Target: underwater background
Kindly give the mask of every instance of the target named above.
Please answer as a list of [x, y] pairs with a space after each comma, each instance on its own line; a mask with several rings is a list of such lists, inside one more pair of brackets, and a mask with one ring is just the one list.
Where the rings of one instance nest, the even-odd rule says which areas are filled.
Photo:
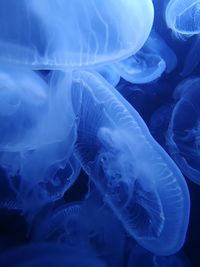
[[125, 267], [140, 266], [159, 267], [200, 266], [200, 218], [199, 213], [200, 193], [200, 136], [200, 74], [199, 67], [200, 1], [188, 0], [101, 0], [46, 0], [42, 1], [36, 0], [1, 0], [0, 7], [0, 266], [22, 266]]

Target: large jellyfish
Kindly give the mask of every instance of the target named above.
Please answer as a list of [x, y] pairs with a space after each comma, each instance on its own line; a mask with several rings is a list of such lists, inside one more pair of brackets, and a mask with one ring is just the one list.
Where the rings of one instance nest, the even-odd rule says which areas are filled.
[[[134, 237], [141, 245], [154, 252], [163, 255], [175, 253], [183, 245], [187, 229], [190, 206], [188, 190], [184, 179], [178, 168], [164, 151], [153, 139], [144, 123], [137, 112], [123, 98], [118, 92], [101, 77], [90, 72], [82, 71], [73, 73], [72, 100], [73, 104], [76, 108], [75, 112], [79, 118], [78, 131], [78, 135], [75, 147], [75, 154], [80, 161], [85, 171], [91, 178], [103, 196], [105, 200], [112, 209], [130, 235]], [[76, 107], [79, 102], [79, 108]]]
[[175, 90], [174, 96], [178, 100], [172, 113], [172, 114], [168, 130], [167, 141], [168, 148], [171, 155], [178, 165], [183, 173], [190, 179], [196, 183], [200, 184], [200, 123], [200, 77], [194, 77], [183, 81], [179, 84]]
[[[0, 3], [0, 64], [13, 64], [23, 65], [35, 69], [55, 69], [97, 65], [104, 62], [109, 62], [124, 58], [136, 52], [142, 47], [148, 36], [152, 26], [154, 14], [152, 0], [146, 0], [141, 1], [135, 0], [114, 0], [100, 1], [92, 0], [88, 1], [82, 0], [45, 0], [41, 1], [37, 0], [23, 0], [19, 1], [11, 0], [2, 0]], [[8, 15], [13, 19], [8, 19]]]
[[170, 0], [168, 4], [167, 5], [165, 15], [167, 26], [171, 29], [178, 35], [191, 36], [195, 34], [199, 34], [200, 32], [200, 1], [198, 0]]

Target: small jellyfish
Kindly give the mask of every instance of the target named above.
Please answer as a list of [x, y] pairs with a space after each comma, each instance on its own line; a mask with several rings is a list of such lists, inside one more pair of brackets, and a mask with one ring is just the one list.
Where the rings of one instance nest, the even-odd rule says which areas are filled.
[[[0, 3], [0, 64], [22, 65], [34, 69], [63, 69], [97, 65], [102, 63], [115, 61], [126, 57], [137, 52], [141, 48], [148, 37], [153, 23], [154, 13], [153, 5], [151, 0], [145, 0], [141, 1], [135, 0], [114, 0], [100, 1], [92, 0], [88, 1], [82, 0], [49, 0], [23, 0], [19, 1], [11, 0], [2, 0]], [[12, 20], [8, 19], [7, 13], [9, 13]]]
[[73, 203], [68, 203], [51, 212], [51, 214], [43, 221], [35, 227], [34, 239], [38, 241], [46, 241], [50, 242], [63, 243], [67, 247], [77, 247], [81, 245], [84, 245], [88, 243], [86, 236], [84, 233], [84, 229], [82, 225], [80, 216], [81, 208], [81, 202], [71, 202]]
[[145, 124], [139, 115], [129, 103], [110, 85], [100, 76], [96, 73], [84, 71], [73, 72], [72, 97], [72, 102], [75, 106], [79, 122], [75, 147], [75, 155], [80, 161], [83, 168], [90, 177], [103, 196], [106, 202], [110, 207], [121, 222], [128, 233], [138, 241], [142, 246], [155, 253], [161, 255], [167, 255], [175, 253], [183, 245], [187, 231], [190, 207], [190, 202], [188, 189], [184, 178], [179, 170], [171, 159], [167, 154], [154, 140], [150, 134]]
[[129, 58], [115, 64], [116, 71], [120, 74], [122, 78], [132, 83], [143, 84], [151, 82], [159, 78], [163, 73], [165, 71], [168, 73], [172, 71], [175, 67], [177, 63], [177, 59], [175, 53], [171, 49], [162, 39], [155, 31], [152, 31], [149, 37], [140, 51], [130, 57]]
[[194, 77], [185, 80], [180, 83], [175, 90], [174, 96], [177, 102], [173, 110], [169, 125], [167, 137], [167, 143], [168, 149], [172, 157], [175, 161], [184, 175], [185, 175], [195, 183], [200, 184], [200, 140], [199, 136], [200, 130], [200, 89], [200, 80], [198, 77]]
[[200, 33], [200, 1], [198, 0], [170, 0], [168, 4], [167, 5], [165, 13], [165, 17], [167, 25], [174, 33], [181, 36], [182, 35], [188, 37]]
[[127, 59], [115, 64], [116, 70], [122, 78], [132, 83], [137, 84], [141, 84], [148, 83], [155, 80], [160, 77], [165, 70], [166, 68], [166, 64], [164, 60], [156, 53], [158, 52], [155, 53], [150, 50], [149, 52], [148, 48], [147, 50], [145, 45], [141, 50]]

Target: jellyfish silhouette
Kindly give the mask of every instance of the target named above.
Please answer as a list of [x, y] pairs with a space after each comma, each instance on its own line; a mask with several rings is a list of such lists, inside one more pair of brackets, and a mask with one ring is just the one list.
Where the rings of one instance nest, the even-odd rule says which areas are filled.
[[177, 102], [172, 113], [171, 119], [169, 125], [167, 137], [167, 143], [169, 151], [171, 155], [176, 162], [179, 167], [184, 174], [195, 183], [200, 184], [199, 173], [200, 175], [200, 169], [199, 165], [200, 159], [199, 150], [200, 152], [199, 141], [199, 121], [200, 117], [199, 98], [200, 94], [199, 92], [200, 80], [198, 77], [194, 77], [185, 80], [180, 83], [175, 90], [174, 97], [176, 98]]
[[70, 249], [62, 244], [63, 245], [57, 244], [40, 243], [38, 244], [31, 244], [6, 251], [0, 255], [0, 265], [3, 266], [18, 267], [16, 266], [36, 267], [34, 266], [40, 267], [45, 266], [54, 267], [58, 266], [63, 267], [78, 267], [80, 266], [85, 267], [89, 267], [93, 266], [98, 267], [105, 267], [105, 264], [98, 259], [90, 248], [90, 247], [81, 248], [76, 250]]
[[121, 95], [98, 74], [84, 71], [73, 73], [72, 98], [72, 102], [76, 107], [77, 118], [79, 118], [78, 135], [75, 147], [75, 154], [80, 161], [83, 168], [91, 178], [106, 201], [125, 228], [129, 234], [135, 238], [141, 245], [157, 254], [165, 255], [174, 253], [181, 248], [184, 242], [187, 229], [190, 206], [189, 196], [187, 186], [181, 173], [174, 163], [165, 152], [154, 140], [150, 134], [146, 126], [138, 114], [129, 103], [125, 101]]
[[184, 36], [189, 37], [195, 34], [199, 34], [200, 32], [200, 1], [196, 0], [170, 0], [166, 8], [165, 17], [167, 25], [177, 36]]
[[[2, 0], [0, 4], [0, 64], [23, 65], [32, 69], [46, 69], [75, 68], [83, 66], [88, 66], [97, 65], [101, 63], [115, 61], [120, 58], [124, 58], [138, 51], [142, 46], [146, 40], [150, 32], [152, 26], [154, 14], [153, 5], [151, 0], [145, 0], [141, 1], [133, 0], [106, 1], [62, 0], [61, 1], [49, 0], [40, 1], [38, 0], [24, 0], [20, 1], [10, 0]], [[13, 20], [8, 19], [7, 14], [9, 13]]]

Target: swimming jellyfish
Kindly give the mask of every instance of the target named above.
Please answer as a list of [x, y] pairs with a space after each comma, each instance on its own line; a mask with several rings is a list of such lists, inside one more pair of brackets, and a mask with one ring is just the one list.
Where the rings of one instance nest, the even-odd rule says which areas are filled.
[[[0, 3], [0, 64], [22, 65], [34, 69], [63, 69], [97, 65], [101, 63], [116, 61], [120, 58], [122, 59], [136, 52], [142, 47], [148, 36], [152, 26], [154, 15], [153, 5], [151, 0], [145, 0], [141, 1], [135, 0], [112, 0], [100, 1], [92, 0], [88, 1], [82, 0], [42, 0], [23, 0], [19, 1], [11, 0], [2, 0]], [[8, 15], [13, 19], [8, 19]]]
[[200, 32], [200, 1], [198, 0], [170, 0], [168, 4], [167, 5], [165, 13], [165, 17], [167, 25], [175, 34], [180, 35], [187, 36], [189, 37], [195, 34], [199, 34]]
[[76, 111], [79, 122], [78, 127], [78, 135], [75, 147], [75, 154], [80, 161], [83, 168], [95, 184], [109, 206], [110, 206], [129, 234], [133, 237], [143, 246], [149, 250], [157, 254], [166, 255], [174, 253], [181, 248], [184, 242], [188, 224], [190, 205], [189, 195], [186, 183], [181, 173], [174, 163], [161, 147], [154, 141], [142, 119], [130, 104], [110, 85], [98, 74], [85, 71], [73, 72], [72, 99], [73, 106], [76, 106]]
[[[76, 119], [73, 112], [70, 97], [70, 78], [62, 75], [62, 72], [55, 72], [50, 76], [48, 84], [37, 74], [31, 70], [20, 68], [2, 66], [0, 72], [0, 120], [1, 124], [0, 137], [0, 164], [8, 176], [11, 188], [18, 194], [19, 201], [23, 201], [23, 209], [30, 210], [30, 206], [42, 205], [47, 202], [60, 198], [69, 187], [73, 184], [79, 173], [80, 169], [80, 165], [72, 154], [73, 147], [76, 137]], [[65, 172], [64, 177], [61, 169]]]

